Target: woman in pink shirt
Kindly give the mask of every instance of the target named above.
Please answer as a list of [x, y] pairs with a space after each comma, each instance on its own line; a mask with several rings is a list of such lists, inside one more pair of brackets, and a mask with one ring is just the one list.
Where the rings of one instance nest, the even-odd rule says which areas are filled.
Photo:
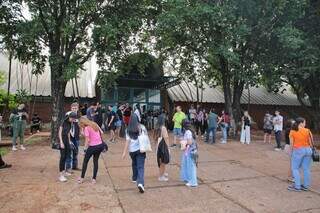
[[103, 133], [99, 126], [94, 122], [84, 117], [80, 117], [80, 123], [79, 123], [85, 137], [85, 156], [83, 162], [81, 178], [79, 178], [78, 183], [82, 183], [87, 169], [87, 165], [91, 157], [93, 156], [93, 165], [94, 163], [93, 174], [92, 183], [96, 183], [96, 178], [98, 170], [98, 163], [99, 157], [101, 153], [104, 149], [105, 145], [102, 141], [101, 135]]

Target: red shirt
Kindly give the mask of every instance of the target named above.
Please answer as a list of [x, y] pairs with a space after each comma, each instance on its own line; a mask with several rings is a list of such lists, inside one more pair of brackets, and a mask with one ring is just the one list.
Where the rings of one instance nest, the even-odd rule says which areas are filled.
[[224, 122], [229, 124], [230, 122], [230, 116], [225, 114], [222, 115], [223, 122]]

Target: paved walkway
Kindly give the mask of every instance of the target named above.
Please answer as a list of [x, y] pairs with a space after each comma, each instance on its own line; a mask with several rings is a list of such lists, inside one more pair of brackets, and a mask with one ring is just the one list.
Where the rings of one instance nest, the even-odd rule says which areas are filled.
[[57, 178], [59, 152], [50, 149], [48, 139], [44, 137], [42, 142], [27, 146], [27, 151], [20, 151], [6, 155], [5, 160], [13, 165], [12, 169], [0, 171], [0, 212], [130, 212], [232, 212], [320, 212], [320, 164], [314, 164], [312, 170], [312, 191], [299, 193], [286, 191], [288, 184], [286, 180], [288, 168], [288, 158], [283, 152], [275, 152], [272, 145], [264, 144], [256, 139], [251, 145], [242, 145], [234, 141], [227, 144], [206, 145], [200, 140], [200, 161], [198, 170], [199, 188], [187, 188], [179, 180], [179, 166], [180, 152], [178, 148], [172, 150], [172, 160], [168, 168], [170, 181], [166, 183], [161, 183], [157, 181], [158, 170], [154, 153], [149, 153], [146, 162], [146, 194], [139, 194], [135, 186], [130, 180], [131, 170], [129, 158], [121, 160], [123, 141], [109, 146], [110, 151], [102, 156], [99, 163], [98, 183], [92, 186], [89, 181], [92, 171], [92, 166], [90, 162], [86, 182], [79, 186], [76, 182], [79, 172], [75, 173], [67, 183], [58, 183]]

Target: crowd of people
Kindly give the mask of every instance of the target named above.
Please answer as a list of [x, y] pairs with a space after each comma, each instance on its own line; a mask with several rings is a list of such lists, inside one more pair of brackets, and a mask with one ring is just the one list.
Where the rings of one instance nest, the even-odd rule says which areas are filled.
[[[108, 146], [104, 141], [103, 136], [106, 131], [110, 131], [108, 142], [115, 143], [121, 137], [126, 139], [122, 157], [125, 158], [128, 153], [132, 161], [132, 180], [142, 194], [145, 190], [144, 171], [147, 152], [141, 152], [140, 138], [143, 134], [148, 136], [148, 130], [154, 129], [152, 139], [155, 143], [159, 172], [158, 181], [169, 181], [169, 175], [166, 171], [166, 166], [170, 161], [170, 153], [169, 148], [181, 147], [181, 164], [180, 179], [189, 187], [197, 187], [197, 168], [198, 152], [197, 137], [203, 137], [205, 143], [216, 144], [216, 131], [221, 129], [221, 144], [227, 143], [231, 122], [231, 118], [227, 112], [222, 111], [219, 115], [214, 108], [207, 110], [199, 105], [195, 108], [193, 104], [187, 111], [183, 112], [181, 106], [176, 106], [172, 119], [173, 127], [173, 140], [170, 144], [168, 124], [170, 123], [168, 113], [164, 110], [154, 111], [142, 109], [138, 103], [132, 107], [128, 104], [110, 105], [105, 108], [95, 101], [88, 106], [84, 105], [80, 107], [78, 103], [73, 103], [71, 107], [59, 129], [59, 147], [60, 152], [59, 169], [59, 178], [60, 182], [66, 182], [75, 169], [81, 171], [81, 175], [78, 179], [79, 184], [83, 184], [89, 160], [93, 157], [93, 170], [92, 183], [96, 183], [99, 158], [102, 152], [108, 150]], [[284, 125], [284, 119], [279, 110], [275, 110], [274, 115], [268, 112], [265, 114], [263, 122], [264, 138], [264, 143], [271, 143], [271, 137], [274, 132], [275, 144], [275, 152], [283, 149], [289, 158], [288, 173], [288, 181], [293, 182], [287, 189], [293, 191], [309, 190], [311, 179], [311, 173], [310, 168], [312, 160], [313, 137], [311, 131], [306, 128], [306, 122], [305, 118], [289, 119]], [[24, 142], [24, 133], [29, 115], [23, 103], [11, 113], [9, 120], [13, 128], [12, 139], [12, 151], [18, 151], [17, 143], [19, 138], [20, 149], [25, 151]], [[241, 120], [241, 125], [240, 143], [249, 145], [251, 141], [251, 129], [253, 120], [248, 111], [244, 111]], [[31, 133], [41, 131], [41, 118], [35, 113], [31, 121], [30, 129]], [[84, 138], [84, 157], [81, 169], [79, 166], [78, 159], [81, 134]], [[5, 163], [0, 154], [0, 168], [8, 168], [12, 166]], [[302, 185], [299, 170], [303, 169], [303, 184]], [[285, 137], [285, 147], [282, 146], [282, 140], [283, 130]]]

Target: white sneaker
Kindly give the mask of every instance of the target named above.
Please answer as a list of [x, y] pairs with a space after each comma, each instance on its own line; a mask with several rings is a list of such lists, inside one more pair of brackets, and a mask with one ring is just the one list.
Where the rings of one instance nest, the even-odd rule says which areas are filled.
[[26, 149], [22, 144], [20, 147], [21, 150], [26, 150]]
[[191, 184], [189, 183], [184, 184], [188, 187], [191, 187]]
[[166, 178], [168, 177], [162, 176], [157, 179], [161, 182], [166, 182], [170, 179]]
[[65, 172], [64, 175], [67, 176], [71, 176], [72, 174], [68, 172]]
[[12, 151], [17, 151], [18, 150], [16, 146], [13, 146], [12, 149]]
[[144, 186], [142, 184], [138, 184], [138, 188], [140, 193], [144, 193], [145, 191]]
[[167, 177], [170, 175], [168, 173], [164, 173], [164, 176]]
[[59, 181], [62, 182], [66, 182], [67, 180], [68, 179], [64, 176], [62, 174], [59, 178]]

